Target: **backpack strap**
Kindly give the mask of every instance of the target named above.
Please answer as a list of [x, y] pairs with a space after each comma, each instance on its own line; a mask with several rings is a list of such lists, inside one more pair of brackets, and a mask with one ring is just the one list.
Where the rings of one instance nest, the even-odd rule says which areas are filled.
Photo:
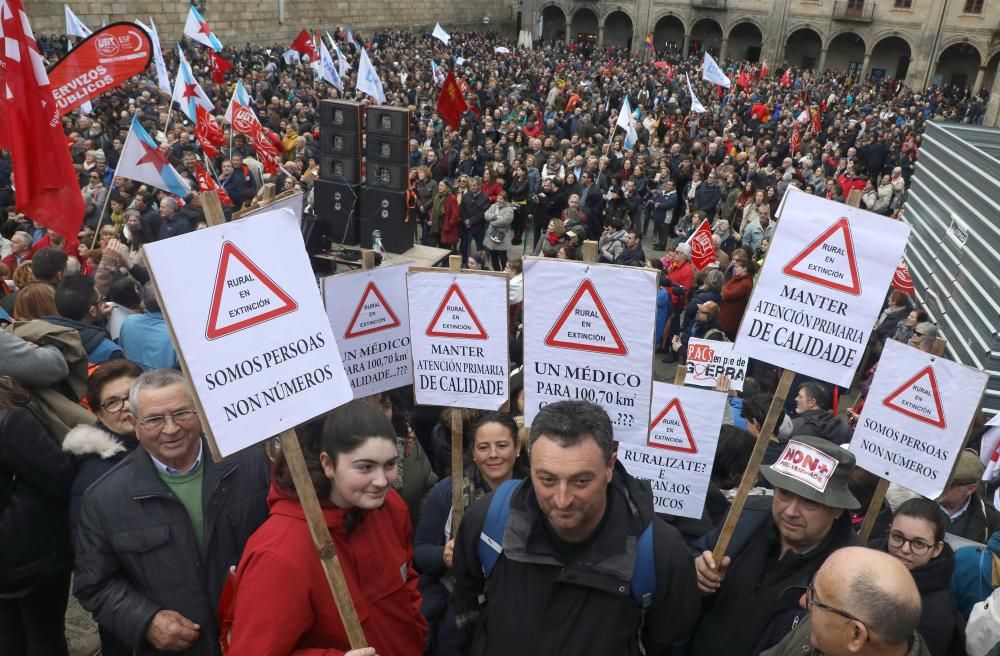
[[478, 555], [483, 570], [484, 578], [489, 578], [502, 552], [502, 547], [504, 532], [510, 513], [511, 498], [514, 490], [522, 481], [515, 479], [511, 479], [501, 484], [494, 492], [488, 509], [478, 545]]
[[634, 600], [641, 608], [646, 609], [652, 604], [656, 589], [656, 574], [653, 538], [654, 522], [650, 521], [646, 528], [639, 537], [637, 541], [637, 554], [631, 581], [631, 593]]

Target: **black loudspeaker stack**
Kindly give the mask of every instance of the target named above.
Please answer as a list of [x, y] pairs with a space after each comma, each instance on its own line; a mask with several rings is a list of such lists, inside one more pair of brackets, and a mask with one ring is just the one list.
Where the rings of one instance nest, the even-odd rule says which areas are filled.
[[407, 222], [406, 196], [409, 176], [409, 141], [411, 121], [410, 111], [404, 108], [380, 106], [369, 106], [367, 110], [365, 151], [366, 159], [365, 182], [361, 189], [361, 208], [360, 237], [362, 247], [369, 248], [373, 246], [373, 232], [377, 230], [381, 233], [382, 246], [387, 252], [402, 253], [411, 248], [414, 242], [415, 227], [412, 222]]
[[331, 243], [358, 245], [361, 210], [362, 156], [362, 119], [360, 103], [344, 100], [322, 100], [319, 105], [320, 125], [320, 175], [315, 183], [313, 205], [317, 222], [314, 234], [318, 232], [320, 236], [312, 238], [307, 245], [309, 252], [327, 250]]

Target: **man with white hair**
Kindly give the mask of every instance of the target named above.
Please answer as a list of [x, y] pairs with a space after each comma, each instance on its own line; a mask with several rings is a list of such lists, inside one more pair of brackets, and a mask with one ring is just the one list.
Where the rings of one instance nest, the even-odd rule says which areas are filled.
[[163, 222], [160, 229], [159, 238], [163, 239], [191, 232], [193, 229], [191, 222], [187, 215], [179, 210], [179, 206], [176, 198], [169, 196], [165, 196], [160, 202], [159, 209], [159, 213]]

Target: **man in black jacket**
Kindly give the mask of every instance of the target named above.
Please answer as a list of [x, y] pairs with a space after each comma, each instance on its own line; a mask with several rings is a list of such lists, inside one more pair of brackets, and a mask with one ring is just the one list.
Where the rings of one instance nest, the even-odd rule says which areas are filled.
[[247, 539], [267, 517], [268, 461], [260, 448], [250, 448], [215, 464], [205, 446], [200, 422], [183, 376], [174, 370], [160, 369], [143, 373], [130, 388], [129, 405], [140, 447], [89, 488], [84, 496], [78, 527], [73, 592], [98, 623], [134, 649], [138, 655], [178, 652], [200, 656], [215, 656], [219, 653], [216, 609], [230, 567], [237, 564]]
[[[586, 401], [562, 401], [545, 406], [534, 419], [529, 440], [531, 480], [521, 482], [513, 492], [502, 543], [491, 547], [501, 555], [485, 581], [478, 550], [493, 492], [471, 505], [457, 535], [454, 553], [455, 593], [460, 626], [476, 628], [470, 653], [485, 656], [508, 656], [515, 654], [638, 656], [641, 642], [648, 656], [673, 654], [673, 644], [687, 635], [697, 616], [697, 588], [689, 556], [677, 531], [655, 516], [650, 487], [629, 475], [615, 457], [611, 422], [605, 410]], [[655, 592], [643, 608], [633, 599], [630, 588], [638, 554], [637, 539], [652, 521], [655, 566]]]
[[796, 414], [792, 420], [792, 435], [807, 435], [825, 438], [835, 444], [843, 444], [849, 442], [852, 436], [852, 432], [849, 426], [831, 410], [832, 405], [831, 394], [823, 383], [816, 381], [806, 381], [800, 385], [795, 400]]
[[470, 180], [468, 192], [464, 194], [460, 203], [460, 249], [463, 267], [468, 263], [470, 244], [474, 239], [477, 251], [482, 251], [486, 227], [485, 212], [490, 206], [490, 201], [481, 190], [481, 178], [475, 177]]
[[717, 566], [712, 554], [721, 530], [715, 529], [694, 544], [698, 585], [703, 594], [702, 616], [691, 642], [690, 656], [754, 656], [778, 643], [805, 612], [799, 605], [801, 590], [791, 587], [808, 585], [829, 554], [841, 547], [858, 544], [847, 509], [857, 509], [860, 505], [847, 486], [856, 461], [852, 453], [822, 438], [810, 437], [792, 437], [774, 465], [760, 467], [761, 474], [774, 488], [773, 501], [767, 497], [751, 498], [740, 517], [725, 555]]

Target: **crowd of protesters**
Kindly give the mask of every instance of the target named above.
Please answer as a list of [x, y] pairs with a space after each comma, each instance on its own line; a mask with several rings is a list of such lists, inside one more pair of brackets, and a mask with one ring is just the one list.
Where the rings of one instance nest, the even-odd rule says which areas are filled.
[[[906, 293], [888, 294], [857, 390], [837, 390], [801, 375], [777, 425], [755, 490], [719, 563], [711, 553], [774, 394], [777, 370], [754, 360], [743, 392], [730, 394], [703, 516], [698, 520], [653, 514], [650, 490], [618, 463], [610, 420], [601, 408], [585, 402], [552, 403], [525, 430], [521, 378], [512, 379], [512, 403], [498, 413], [414, 406], [408, 389], [349, 403], [300, 429], [307, 465], [370, 648], [352, 649], [332, 599], [283, 455], [270, 462], [262, 447], [214, 463], [143, 262], [142, 244], [196, 230], [205, 223], [197, 191], [182, 199], [114, 175], [132, 116], [137, 113], [170, 162], [197, 188], [193, 165], [205, 162], [191, 126], [149, 77], [139, 77], [93, 101], [93, 113], [68, 115], [63, 121], [87, 208], [78, 235], [57, 235], [15, 212], [10, 160], [0, 152], [0, 258], [0, 525], [0, 653], [66, 655], [63, 621], [70, 589], [98, 624], [103, 653], [422, 655], [597, 654], [779, 655], [786, 654], [985, 654], [1000, 642], [1000, 619], [991, 613], [992, 559], [1000, 558], [1000, 514], [980, 480], [993, 449], [963, 452], [952, 482], [939, 499], [929, 500], [895, 488], [879, 513], [867, 550], [855, 536], [878, 482], [845, 449], [884, 342], [893, 338], [932, 352], [941, 346], [936, 327]], [[580, 260], [585, 240], [596, 240], [601, 262], [659, 268], [656, 345], [668, 363], [683, 360], [689, 338], [733, 340], [778, 221], [780, 200], [789, 186], [842, 203], [852, 199], [871, 211], [900, 219], [927, 120], [977, 121], [987, 97], [972, 90], [936, 86], [918, 93], [891, 79], [859, 80], [847, 75], [724, 61], [734, 83], [727, 92], [700, 81], [700, 54], [635, 57], [623, 51], [549, 42], [499, 55], [497, 34], [455, 33], [450, 47], [426, 35], [379, 32], [352, 46], [338, 30], [334, 36], [356, 68], [358, 47], [368, 47], [391, 104], [412, 106], [410, 219], [417, 240], [460, 252], [467, 267], [508, 271], [514, 324], [522, 300], [521, 253]], [[284, 45], [248, 45], [223, 52], [236, 64], [224, 85], [214, 85], [202, 47], [187, 48], [196, 74], [222, 115], [237, 79], [243, 79], [262, 124], [279, 135], [286, 151], [278, 174], [266, 175], [246, 138], [234, 134], [210, 164], [236, 208], [251, 203], [266, 182], [310, 193], [318, 174], [318, 100], [342, 96], [303, 63], [287, 63]], [[438, 117], [430, 59], [452, 67], [467, 87], [468, 108], [455, 128]], [[781, 466], [782, 454], [797, 449], [823, 455], [838, 465], [822, 491]], [[714, 235], [717, 265], [696, 272], [685, 239], [707, 219]], [[450, 425], [456, 411], [464, 420], [464, 470], [451, 472]], [[635, 111], [637, 142], [630, 150], [614, 126], [624, 98]], [[455, 474], [468, 509], [457, 532], [450, 521]], [[65, 38], [39, 38], [39, 47], [51, 62], [65, 50]], [[954, 551], [946, 532], [987, 545]], [[707, 112], [691, 113], [686, 74]], [[857, 393], [858, 402], [843, 414], [837, 396]], [[980, 415], [970, 445], [988, 443]], [[111, 333], [109, 316], [117, 309], [126, 316]], [[648, 258], [643, 243], [666, 255]], [[344, 82], [352, 99], [355, 72]]]

